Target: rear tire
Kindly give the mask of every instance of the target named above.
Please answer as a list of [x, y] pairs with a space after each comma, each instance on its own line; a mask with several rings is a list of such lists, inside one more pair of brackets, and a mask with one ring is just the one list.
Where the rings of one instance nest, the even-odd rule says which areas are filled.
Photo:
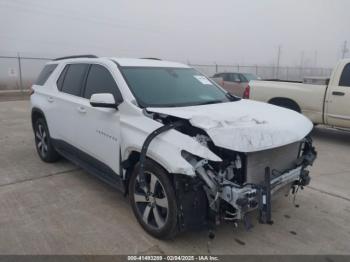
[[139, 162], [135, 167], [131, 175], [129, 185], [129, 195], [132, 208], [135, 215], [139, 223], [146, 232], [157, 238], [164, 239], [168, 239], [173, 237], [178, 233], [177, 226], [177, 204], [174, 189], [169, 178], [169, 174], [154, 162], [146, 159], [144, 171], [144, 179], [141, 179], [139, 175]]
[[47, 126], [46, 122], [43, 118], [39, 118], [35, 121], [34, 126], [34, 130], [35, 142], [36, 148], [40, 158], [45, 162], [53, 162], [57, 161], [60, 157], [58, 153], [56, 151], [52, 143], [52, 142]]
[[301, 113], [301, 110], [298, 104], [292, 100], [288, 99], [272, 99], [269, 103], [274, 105], [289, 109], [299, 113]]

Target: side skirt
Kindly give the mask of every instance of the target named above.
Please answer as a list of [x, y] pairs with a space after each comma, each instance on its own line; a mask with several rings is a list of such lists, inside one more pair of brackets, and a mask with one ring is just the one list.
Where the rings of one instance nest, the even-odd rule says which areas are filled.
[[53, 144], [58, 153], [60, 154], [78, 166], [82, 168], [89, 173], [95, 176], [115, 188], [119, 190], [123, 193], [125, 193], [126, 188], [120, 175], [116, 173], [109, 167], [105, 164], [93, 157], [77, 148], [62, 140], [52, 139]]

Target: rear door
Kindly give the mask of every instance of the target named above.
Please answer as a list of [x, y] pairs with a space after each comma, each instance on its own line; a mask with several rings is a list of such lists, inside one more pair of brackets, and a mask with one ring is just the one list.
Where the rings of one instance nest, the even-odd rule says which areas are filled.
[[225, 89], [228, 91], [232, 94], [236, 96], [242, 97], [244, 90], [244, 89], [242, 86], [240, 75], [239, 73], [228, 73], [226, 74]]
[[350, 128], [350, 105], [349, 107], [350, 101], [350, 62], [344, 66], [343, 71], [339, 74], [333, 76], [333, 81], [329, 85], [327, 92], [327, 97], [326, 101], [327, 105], [326, 110], [326, 118], [327, 124], [336, 126], [341, 127]]
[[80, 116], [76, 119], [78, 126], [78, 131], [79, 135], [76, 139], [76, 143], [78, 143], [78, 147], [91, 156], [96, 160], [95, 164], [97, 169], [104, 169], [105, 173], [110, 173], [108, 169], [112, 169], [114, 173], [119, 174], [120, 134], [120, 113], [117, 109], [109, 108], [91, 107], [89, 100], [93, 94], [102, 93], [112, 93], [116, 101], [122, 101], [120, 92], [112, 74], [106, 66], [98, 64], [91, 64], [87, 74], [85, 87], [83, 91], [83, 98], [79, 100], [79, 105], [76, 106]]
[[231, 80], [231, 73], [222, 73], [221, 78], [222, 76], [222, 81], [221, 86], [227, 91], [232, 94], [234, 94], [234, 84]]
[[35, 95], [30, 97], [33, 107], [38, 107], [45, 112], [45, 117], [47, 122], [51, 137], [54, 138], [56, 137], [54, 125], [55, 122], [53, 118], [52, 113], [56, 111], [56, 106], [53, 99], [53, 93], [55, 93], [55, 89], [54, 91], [51, 84], [55, 82], [55, 74], [50, 78], [51, 74], [57, 69], [58, 64], [47, 64], [43, 69], [37, 79], [32, 88], [35, 90]]

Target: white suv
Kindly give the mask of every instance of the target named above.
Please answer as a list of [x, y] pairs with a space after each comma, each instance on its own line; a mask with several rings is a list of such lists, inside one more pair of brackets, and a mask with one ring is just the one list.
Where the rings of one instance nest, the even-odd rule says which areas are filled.
[[137, 220], [146, 231], [158, 238], [168, 238], [183, 230], [206, 227], [212, 228], [223, 220], [237, 221], [247, 219], [246, 213], [259, 208], [259, 220], [263, 223], [271, 223], [271, 195], [282, 190], [297, 192], [296, 188], [308, 185], [310, 178], [306, 169], [314, 160], [317, 155], [308, 136], [313, 124], [301, 114], [268, 104], [241, 99], [230, 95], [209, 79], [188, 65], [151, 59], [99, 58], [87, 55], [60, 58], [47, 63], [33, 87], [31, 97], [32, 111], [31, 115], [37, 151], [43, 161], [52, 162], [63, 156], [117, 188], [130, 197], [131, 204]]

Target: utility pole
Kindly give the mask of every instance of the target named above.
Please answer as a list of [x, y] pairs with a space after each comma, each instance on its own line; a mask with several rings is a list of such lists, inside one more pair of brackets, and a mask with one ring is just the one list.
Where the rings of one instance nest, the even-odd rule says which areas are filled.
[[300, 68], [300, 74], [299, 76], [301, 81], [303, 77], [304, 58], [304, 51], [301, 52]]
[[314, 66], [316, 69], [317, 65], [318, 52], [319, 51], [315, 50], [314, 57]]
[[304, 51], [301, 51], [300, 67], [303, 68], [304, 66]]
[[347, 42], [345, 39], [344, 44], [342, 50], [342, 58], [345, 58], [346, 53], [350, 50], [347, 48]]
[[22, 71], [21, 58], [19, 53], [17, 53], [18, 66], [19, 72], [19, 77], [20, 87], [20, 91], [23, 92], [23, 86]]
[[281, 54], [281, 45], [278, 46], [277, 62], [277, 66], [276, 79], [278, 79], [279, 75], [280, 58]]

